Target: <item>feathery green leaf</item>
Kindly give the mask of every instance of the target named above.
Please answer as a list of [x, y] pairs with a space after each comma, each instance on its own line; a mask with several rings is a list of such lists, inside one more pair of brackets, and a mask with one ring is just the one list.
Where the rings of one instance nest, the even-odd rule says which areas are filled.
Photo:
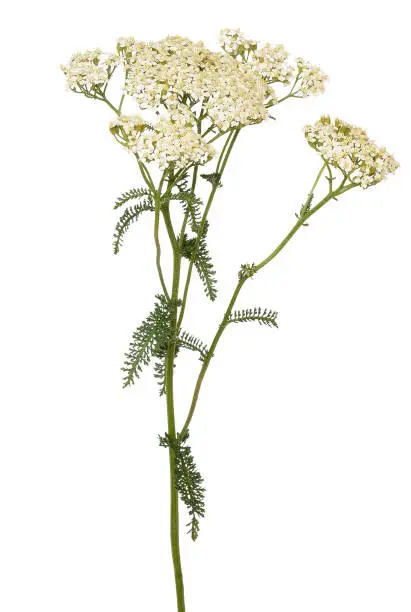
[[170, 194], [167, 195], [167, 201], [176, 200], [181, 202], [184, 213], [188, 215], [191, 229], [194, 233], [198, 233], [202, 216], [201, 209], [203, 205], [202, 201], [191, 191], [180, 190], [179, 192]]
[[189, 436], [188, 430], [180, 440], [173, 438], [166, 433], [163, 437], [159, 436], [160, 446], [171, 448], [174, 453], [175, 459], [175, 479], [176, 487], [181, 499], [188, 509], [190, 520], [187, 526], [193, 542], [197, 539], [199, 532], [199, 518], [203, 518], [205, 514], [205, 490], [203, 486], [203, 479], [195, 464], [191, 449], [186, 443]]
[[[194, 265], [203, 284], [206, 295], [213, 301], [217, 298], [217, 294], [215, 272], [210, 255], [208, 250], [206, 238], [208, 229], [208, 223], [206, 223], [198, 244], [197, 252], [194, 261]], [[182, 247], [182, 256], [190, 260], [191, 260], [194, 254], [196, 246], [197, 238], [190, 238], [184, 236]]]
[[221, 188], [223, 186], [221, 182], [221, 174], [216, 172], [212, 173], [206, 174], [200, 174], [201, 177], [209, 182], [215, 187]]
[[199, 352], [200, 356], [200, 360], [204, 360], [208, 358], [209, 352], [207, 346], [198, 338], [190, 334], [186, 331], [180, 331], [177, 341], [178, 345], [189, 350]]
[[276, 320], [277, 320], [278, 313], [272, 310], [267, 308], [263, 309], [260, 307], [254, 307], [256, 308], [241, 310], [237, 310], [232, 312], [227, 322], [230, 323], [237, 323], [244, 322], [257, 321], [261, 325], [266, 325], [272, 327], [278, 327]]
[[155, 362], [154, 367], [154, 376], [157, 380], [159, 387], [159, 395], [161, 396], [166, 394], [166, 356], [164, 355]]
[[134, 332], [127, 352], [124, 366], [121, 371], [125, 372], [123, 379], [123, 388], [135, 383], [135, 378], [139, 378], [143, 365], [148, 365], [153, 357], [163, 358], [169, 344], [172, 333], [170, 323], [175, 307], [167, 301], [165, 297], [157, 294], [154, 308], [148, 316]]
[[116, 209], [122, 206], [129, 201], [133, 199], [139, 199], [145, 197], [151, 197], [151, 192], [146, 188], [134, 188], [120, 195], [116, 201], [114, 207]]
[[124, 236], [130, 227], [139, 217], [142, 212], [147, 211], [154, 211], [155, 207], [151, 198], [148, 198], [141, 203], [134, 205], [128, 208], [126, 208], [116, 224], [113, 239], [113, 246], [114, 254], [118, 254], [119, 250], [123, 243]]

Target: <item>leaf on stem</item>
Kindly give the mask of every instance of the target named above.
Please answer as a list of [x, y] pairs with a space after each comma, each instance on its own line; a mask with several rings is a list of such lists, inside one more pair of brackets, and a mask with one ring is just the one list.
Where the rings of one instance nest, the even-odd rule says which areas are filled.
[[221, 174], [217, 172], [213, 172], [215, 173], [203, 174], [199, 175], [204, 179], [211, 183], [213, 187], [217, 187], [219, 188], [223, 187], [222, 183], [221, 182]]
[[177, 339], [177, 343], [179, 347], [185, 348], [192, 351], [198, 352], [200, 355], [200, 360], [203, 361], [207, 359], [209, 355], [209, 352], [207, 347], [202, 340], [190, 334], [186, 331], [181, 331]]
[[255, 321], [262, 325], [266, 325], [270, 327], [278, 327], [277, 323], [277, 319], [278, 313], [270, 309], [258, 307], [242, 310], [236, 310], [232, 312], [227, 322], [228, 323], [232, 323], [251, 322]]
[[140, 325], [133, 334], [122, 370], [125, 374], [123, 378], [123, 388], [135, 383], [135, 379], [139, 378], [143, 366], [148, 365], [153, 357], [163, 359], [172, 336], [171, 325], [171, 320], [175, 309], [175, 305], [170, 304], [163, 295], [157, 295], [155, 306], [148, 316]]
[[198, 233], [199, 228], [201, 223], [202, 215], [201, 209], [203, 205], [202, 200], [195, 195], [192, 191], [188, 191], [180, 190], [179, 192], [170, 194], [167, 195], [167, 201], [176, 200], [182, 203], [184, 214], [187, 214], [191, 228], [194, 233]]
[[113, 239], [113, 248], [114, 254], [118, 254], [121, 246], [122, 246], [125, 234], [133, 223], [137, 220], [142, 212], [149, 211], [154, 211], [155, 207], [151, 198], [146, 198], [142, 203], [126, 208], [116, 224]]
[[216, 287], [217, 281], [214, 275], [216, 275], [208, 249], [206, 240], [208, 228], [208, 223], [206, 223], [197, 246], [197, 238], [190, 238], [184, 236], [182, 247], [182, 256], [190, 260], [191, 260], [195, 253], [194, 265], [203, 284], [206, 295], [213, 301], [217, 298], [217, 291]]
[[148, 189], [144, 188], [134, 188], [124, 193], [120, 196], [117, 199], [114, 206], [114, 210], [122, 206], [129, 201], [134, 199], [138, 199], [146, 197], [151, 197], [151, 193]]
[[164, 447], [171, 448], [174, 453], [175, 461], [175, 485], [181, 499], [188, 509], [190, 520], [187, 526], [193, 542], [197, 539], [199, 532], [199, 518], [203, 518], [205, 514], [205, 490], [203, 486], [203, 479], [196, 465], [191, 451], [191, 447], [186, 444], [189, 436], [188, 430], [180, 439], [171, 437], [167, 432], [163, 437], [159, 436], [160, 446]]

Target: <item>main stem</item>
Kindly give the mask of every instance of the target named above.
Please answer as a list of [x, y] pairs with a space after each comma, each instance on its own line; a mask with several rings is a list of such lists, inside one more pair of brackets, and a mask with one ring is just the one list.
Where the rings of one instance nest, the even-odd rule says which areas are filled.
[[[181, 258], [167, 207], [163, 211], [163, 216], [173, 250], [173, 277], [171, 297], [171, 304], [172, 312], [171, 323], [172, 337], [167, 350], [166, 361], [165, 384], [167, 408], [168, 434], [171, 440], [176, 438], [174, 399], [174, 361], [176, 348], [177, 326], [177, 306], [181, 265]], [[181, 561], [179, 538], [179, 502], [175, 479], [175, 451], [169, 446], [170, 492], [170, 536], [172, 556], [173, 561], [178, 612], [185, 612], [184, 586]]]
[[[174, 400], [174, 363], [176, 348], [177, 336], [183, 317], [190, 283], [194, 257], [190, 262], [179, 318], [177, 312], [177, 307], [181, 269], [181, 243], [188, 218], [186, 213], [181, 232], [180, 240], [178, 243], [171, 222], [168, 206], [162, 208], [165, 223], [173, 251], [173, 280], [170, 301], [173, 309], [173, 313], [171, 322], [172, 338], [167, 351], [166, 362], [165, 383], [167, 406], [168, 434], [171, 439], [176, 439], [176, 434]], [[170, 490], [170, 536], [173, 561], [178, 612], [185, 612], [184, 584], [182, 570], [179, 539], [179, 501], [175, 478], [175, 451], [169, 446]], [[227, 141], [219, 160], [217, 171], [222, 174], [228, 161], [228, 157], [238, 136], [238, 129]], [[218, 186], [217, 182], [212, 189], [199, 230], [199, 235], [194, 250], [198, 249], [198, 243], [204, 228], [208, 212]], [[155, 232], [157, 251], [157, 265], [164, 293], [168, 296], [161, 270], [160, 261], [160, 247], [158, 239], [158, 220], [155, 226]], [[196, 167], [193, 172], [192, 191], [194, 193], [197, 178], [198, 168]], [[159, 202], [161, 197], [161, 184], [158, 193]]]

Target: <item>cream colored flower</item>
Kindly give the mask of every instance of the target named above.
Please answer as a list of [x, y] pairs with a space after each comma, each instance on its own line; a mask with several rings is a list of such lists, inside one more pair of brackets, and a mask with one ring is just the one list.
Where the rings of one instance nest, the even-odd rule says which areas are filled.
[[61, 68], [66, 77], [68, 88], [74, 91], [94, 95], [100, 89], [105, 86], [119, 62], [119, 56], [112, 54], [105, 54], [99, 49], [76, 53], [71, 58], [68, 65], [62, 65]]
[[188, 121], [189, 117], [186, 112], [180, 113], [176, 107], [169, 117], [164, 116], [153, 126], [146, 123], [138, 116], [120, 116], [110, 123], [110, 130], [120, 143], [148, 163], [153, 162], [157, 163], [161, 169], [165, 169], [172, 164], [175, 168], [185, 168], [192, 164], [197, 165], [204, 164], [210, 160], [215, 152], [214, 148], [203, 140]]
[[268, 95], [266, 83], [246, 64], [241, 63], [226, 53], [214, 53], [205, 48], [202, 42], [195, 43], [183, 37], [168, 37], [161, 41], [146, 43], [137, 42], [132, 39], [122, 39], [117, 46], [126, 70], [125, 92], [134, 98], [141, 109], [156, 108], [163, 104], [167, 109], [177, 103], [191, 107], [198, 103], [203, 103], [209, 119], [221, 130], [258, 122], [269, 117], [264, 104]]
[[315, 66], [299, 57], [297, 61], [298, 71], [298, 86], [296, 87], [297, 93], [301, 94], [302, 97], [324, 93], [325, 89], [325, 83], [328, 79], [328, 76], [317, 66]]
[[220, 33], [219, 41], [221, 46], [225, 52], [234, 57], [240, 56], [245, 57], [251, 51], [257, 48], [257, 42], [251, 39], [246, 39], [243, 33], [238, 29], [222, 29]]
[[280, 82], [288, 85], [295, 70], [288, 62], [289, 55], [282, 44], [274, 46], [266, 43], [262, 48], [256, 49], [251, 58], [250, 61], [254, 71], [270, 83]]
[[385, 178], [390, 174], [395, 172], [399, 166], [398, 162], [383, 148], [378, 147], [367, 135], [363, 129], [345, 122], [337, 118], [333, 122], [329, 116], [324, 116], [313, 125], [306, 125], [305, 130], [305, 136], [310, 145], [322, 155], [323, 159], [335, 167], [339, 168], [353, 184], [358, 184], [365, 188], [376, 184]]

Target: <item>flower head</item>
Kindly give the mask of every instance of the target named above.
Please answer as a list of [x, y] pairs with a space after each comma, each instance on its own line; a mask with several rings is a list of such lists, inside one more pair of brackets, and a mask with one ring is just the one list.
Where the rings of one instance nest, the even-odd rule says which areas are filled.
[[164, 169], [171, 165], [177, 168], [185, 168], [191, 164], [198, 165], [207, 163], [215, 153], [214, 148], [203, 140], [190, 123], [190, 117], [184, 112], [180, 112], [177, 107], [167, 116], [161, 117], [154, 126], [146, 123], [138, 116], [120, 116], [110, 124], [110, 129], [118, 141], [142, 159], [148, 163], [155, 162], [159, 165], [160, 169]]
[[234, 57], [240, 56], [244, 57], [257, 48], [257, 42], [251, 39], [246, 39], [243, 33], [238, 29], [222, 29], [220, 33], [219, 41], [221, 46], [225, 52]]
[[267, 85], [262, 79], [257, 76], [248, 64], [241, 64], [230, 56], [221, 54], [215, 54], [212, 64], [203, 76], [205, 102], [204, 106], [213, 124], [222, 131], [237, 127], [258, 123], [268, 118], [268, 112], [265, 103], [269, 93]]
[[385, 148], [380, 148], [369, 138], [364, 130], [336, 118], [333, 122], [329, 116], [324, 116], [313, 125], [306, 125], [305, 130], [305, 136], [310, 146], [320, 153], [324, 160], [334, 167], [339, 168], [351, 183], [360, 185], [364, 188], [374, 185], [384, 179], [390, 174], [395, 172], [399, 165], [393, 156], [389, 154]]
[[299, 93], [303, 97], [324, 93], [325, 89], [325, 83], [328, 79], [328, 76], [317, 66], [315, 66], [299, 57], [297, 60], [298, 72], [297, 77], [298, 89], [297, 94]]
[[[162, 40], [143, 42], [131, 37], [119, 38], [117, 45], [117, 54], [109, 55], [98, 49], [75, 54], [67, 65], [62, 67], [68, 86], [72, 91], [105, 101], [113, 108], [105, 96], [105, 88], [117, 65], [121, 63], [125, 73], [124, 94], [133, 98], [141, 110], [151, 109], [157, 112], [161, 106], [165, 112], [170, 112], [178, 104], [180, 114], [184, 109], [196, 112], [195, 124], [214, 137], [217, 131], [224, 132], [232, 129], [262, 122], [269, 117], [268, 109], [281, 100], [291, 97], [302, 97], [323, 91], [326, 78], [320, 69], [300, 60], [297, 66], [289, 62], [289, 55], [283, 45], [260, 44], [248, 38], [238, 29], [226, 29], [221, 31], [220, 37], [221, 51], [214, 52], [205, 47], [202, 41], [195, 42], [182, 36], [168, 36]], [[289, 85], [295, 76], [295, 81], [290, 94], [280, 97], [275, 90], [276, 84]]]
[[267, 85], [247, 64], [240, 63], [233, 57], [224, 53], [215, 53], [207, 49], [202, 42], [193, 42], [186, 38], [175, 36], [156, 42], [138, 42], [133, 39], [121, 39], [118, 44], [118, 50], [122, 58], [126, 71], [125, 92], [134, 98], [141, 109], [156, 108], [162, 105], [168, 107], [177, 101], [191, 107], [199, 102], [203, 103], [209, 119], [220, 129], [226, 129], [258, 122], [269, 117], [264, 104], [268, 96]]
[[[290, 84], [294, 76], [295, 80], [292, 90], [293, 97], [304, 97], [324, 92], [324, 86], [328, 77], [319, 68], [300, 58], [293, 65], [289, 60], [289, 54], [282, 44], [272, 45], [268, 43], [261, 46], [256, 41], [247, 39], [240, 30], [231, 30], [227, 29], [220, 32], [220, 43], [224, 51], [242, 64], [250, 66], [255, 73], [268, 84], [281, 83], [285, 85]], [[274, 103], [277, 96], [275, 94], [270, 98]]]
[[254, 71], [267, 81], [271, 83], [279, 82], [285, 84], [289, 84], [292, 76], [294, 72], [294, 68], [288, 63], [289, 54], [282, 44], [273, 46], [267, 43], [263, 47], [256, 49], [252, 56], [251, 64]]
[[110, 130], [118, 142], [135, 153], [137, 152], [137, 144], [139, 137], [144, 130], [150, 128], [141, 117], [136, 115], [130, 116], [123, 115], [115, 118], [110, 124]]
[[88, 95], [93, 95], [104, 87], [113, 73], [115, 68], [119, 62], [119, 57], [114, 54], [104, 54], [99, 48], [91, 51], [79, 52], [73, 55], [67, 65], [62, 65], [61, 68], [66, 77], [68, 88], [76, 92]]

